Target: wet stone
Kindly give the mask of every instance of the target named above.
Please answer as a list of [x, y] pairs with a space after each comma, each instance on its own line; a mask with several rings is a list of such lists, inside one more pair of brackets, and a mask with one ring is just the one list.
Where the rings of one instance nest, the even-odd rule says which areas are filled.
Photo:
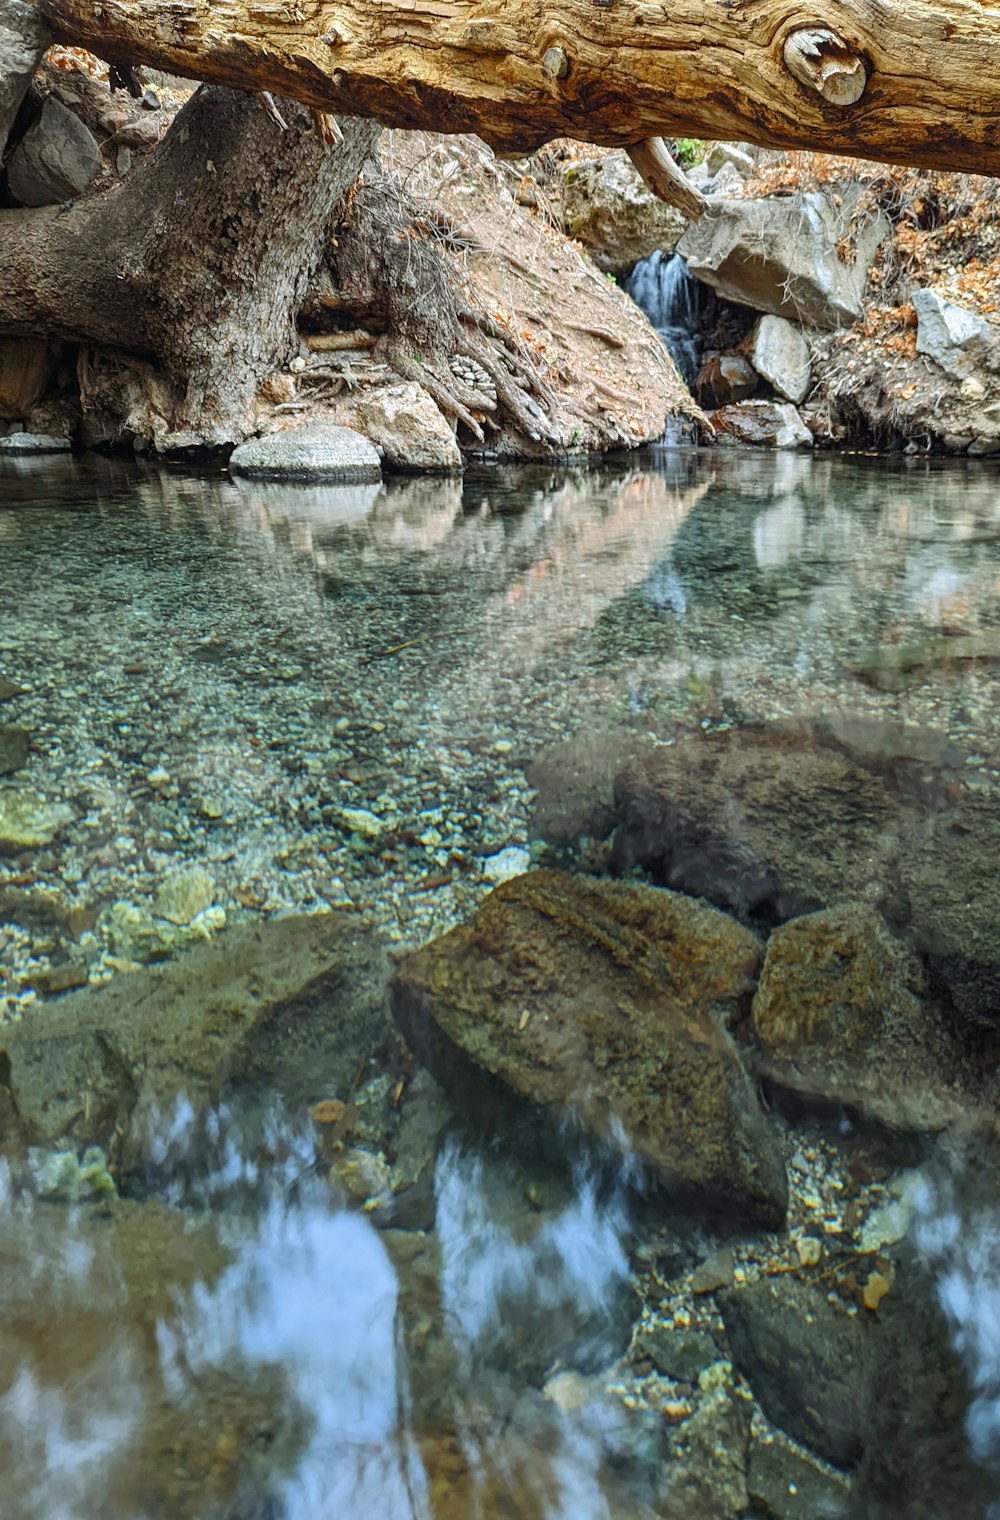
[[406, 960], [393, 980], [393, 1015], [416, 1056], [447, 1085], [468, 1084], [470, 1068], [499, 1078], [521, 1097], [557, 1115], [573, 1111], [593, 1135], [606, 1140], [617, 1123], [640, 1156], [669, 1184], [691, 1193], [705, 1204], [773, 1226], [785, 1216], [786, 1184], [776, 1133], [767, 1122], [723, 1023], [746, 1003], [761, 952], [756, 937], [707, 905], [640, 885], [601, 881], [537, 870], [495, 889], [469, 924], [452, 930]]
[[72, 809], [65, 805], [47, 801], [31, 788], [0, 787], [0, 855], [46, 845], [52, 842], [74, 817]]
[[23, 768], [27, 762], [31, 734], [26, 729], [10, 726], [0, 726], [0, 774], [11, 774]]
[[776, 1433], [751, 1440], [747, 1473], [747, 1489], [750, 1500], [771, 1520], [836, 1520], [851, 1520], [851, 1484], [843, 1473], [819, 1460], [804, 1448]]
[[680, 1382], [694, 1383], [703, 1370], [719, 1359], [720, 1353], [712, 1336], [706, 1332], [674, 1330], [662, 1326], [644, 1331], [641, 1342], [641, 1349], [660, 1373]]

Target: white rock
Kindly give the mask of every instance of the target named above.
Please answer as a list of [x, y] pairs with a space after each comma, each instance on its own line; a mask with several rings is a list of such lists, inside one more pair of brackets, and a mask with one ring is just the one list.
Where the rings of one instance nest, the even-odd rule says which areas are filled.
[[67, 438], [21, 432], [17, 432], [0, 439], [0, 451], [15, 454], [28, 454], [66, 452], [72, 449], [71, 441]]
[[760, 318], [754, 329], [750, 359], [755, 371], [780, 394], [797, 405], [805, 398], [811, 383], [811, 363], [809, 347], [801, 329], [784, 318], [773, 315], [766, 315]]
[[240, 444], [230, 457], [229, 468], [232, 473], [278, 479], [317, 479], [363, 481], [377, 481], [382, 477], [379, 457], [371, 442], [352, 429], [323, 422], [311, 422], [292, 427]]
[[508, 846], [496, 854], [483, 860], [483, 875], [489, 880], [497, 884], [511, 880], [529, 871], [531, 867], [531, 858], [528, 849], [516, 846]]
[[982, 317], [950, 300], [931, 288], [914, 290], [911, 300], [918, 317], [916, 345], [918, 352], [930, 358], [949, 374], [960, 380], [966, 380], [982, 368], [1000, 368], [1000, 330]]
[[451, 427], [427, 391], [415, 381], [371, 391], [355, 403], [352, 410], [356, 426], [377, 446], [382, 449], [386, 463], [397, 469], [453, 473], [462, 470], [462, 458]]

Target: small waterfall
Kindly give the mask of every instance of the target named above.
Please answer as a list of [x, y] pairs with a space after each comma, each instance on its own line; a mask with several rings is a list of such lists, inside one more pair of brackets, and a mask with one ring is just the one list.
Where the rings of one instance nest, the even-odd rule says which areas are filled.
[[675, 254], [665, 255], [659, 249], [647, 258], [640, 261], [621, 286], [644, 312], [663, 338], [688, 386], [693, 386], [700, 362], [699, 333], [704, 314], [705, 290], [690, 273], [684, 260]]

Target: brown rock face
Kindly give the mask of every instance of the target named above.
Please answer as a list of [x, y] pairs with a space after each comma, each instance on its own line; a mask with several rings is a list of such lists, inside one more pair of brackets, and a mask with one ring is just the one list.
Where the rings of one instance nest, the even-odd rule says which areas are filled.
[[394, 1016], [418, 1056], [446, 1080], [456, 1064], [456, 1050], [529, 1101], [559, 1111], [574, 1109], [597, 1136], [619, 1124], [633, 1147], [668, 1180], [766, 1225], [779, 1224], [785, 1214], [786, 1184], [776, 1136], [767, 1123], [723, 1023], [751, 992], [761, 952], [757, 936], [703, 903], [645, 886], [539, 871], [517, 878], [492, 892], [474, 919], [409, 957], [395, 977], [392, 996]]
[[774, 1075], [795, 1089], [855, 1104], [897, 1128], [940, 1128], [948, 1124], [962, 1108], [957, 1083], [960, 1061], [936, 1010], [923, 996], [925, 989], [920, 963], [892, 937], [878, 913], [860, 906], [848, 905], [799, 917], [772, 932], [753, 1008], [755, 1028]]

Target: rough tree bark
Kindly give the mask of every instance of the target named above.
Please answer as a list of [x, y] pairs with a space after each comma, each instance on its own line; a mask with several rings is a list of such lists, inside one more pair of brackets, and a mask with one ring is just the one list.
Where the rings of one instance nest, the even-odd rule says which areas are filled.
[[529, 150], [560, 134], [609, 145], [629, 146], [662, 133], [743, 139], [766, 145], [804, 147], [915, 165], [1000, 174], [1000, 8], [975, 0], [837, 0], [814, 9], [773, 0], [676, 0], [667, 6], [647, 0], [558, 0], [545, 6], [514, 0], [267, 0], [39, 0], [39, 8], [61, 39], [89, 48], [106, 59], [150, 64], [249, 90], [274, 90], [322, 110], [372, 117], [389, 126], [476, 133], [501, 150]]
[[295, 315], [320, 256], [331, 213], [354, 183], [377, 138], [378, 128], [366, 121], [346, 121], [336, 146], [322, 142], [306, 109], [283, 103], [284, 130], [252, 96], [220, 88], [202, 88], [192, 97], [156, 151], [111, 192], [55, 208], [3, 211], [0, 239], [0, 331], [9, 334], [51, 334], [92, 345], [81, 354], [81, 390], [99, 390], [106, 351], [125, 351], [155, 361], [158, 444], [162, 447], [222, 443], [241, 436], [261, 379], [295, 352]]

